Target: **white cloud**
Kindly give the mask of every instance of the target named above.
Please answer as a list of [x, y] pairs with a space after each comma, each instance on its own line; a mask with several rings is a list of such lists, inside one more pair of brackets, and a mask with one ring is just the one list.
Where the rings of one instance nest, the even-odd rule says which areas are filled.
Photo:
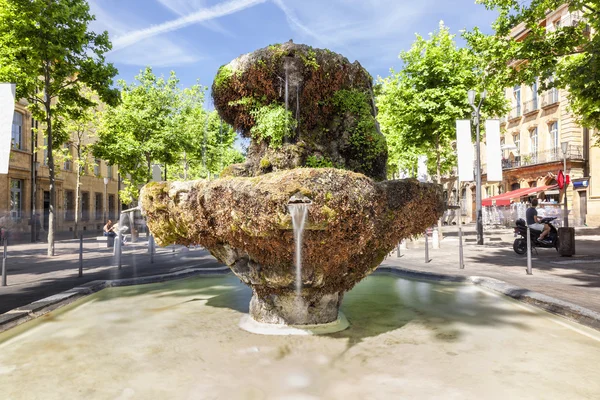
[[210, 20], [228, 15], [256, 5], [264, 2], [267, 0], [231, 0], [227, 2], [218, 4], [209, 8], [204, 8], [176, 19], [146, 28], [128, 32], [114, 39], [113, 44], [113, 48], [117, 50], [130, 46], [145, 39], [161, 34], [177, 30], [193, 24]]
[[[175, 14], [180, 16], [184, 16], [186, 15], [207, 7], [207, 0], [155, 0], [163, 6]], [[215, 32], [231, 37], [235, 35], [216, 20], [210, 20], [199, 23], [200, 25]]]
[[[193, 63], [202, 58], [197, 52], [197, 50], [187, 46], [183, 40], [175, 41], [165, 37], [158, 37], [139, 41], [135, 46], [131, 46], [125, 49], [113, 49], [108, 55], [109, 61], [126, 65], [147, 66], [149, 65], [159, 67], [165, 66], [174, 67], [180, 65]], [[102, 31], [107, 30], [112, 37], [125, 35], [132, 25], [142, 25], [144, 21], [136, 21], [134, 17], [130, 16], [126, 16], [128, 22], [126, 23], [119, 20], [98, 5], [95, 0], [89, 2], [92, 14], [96, 15], [96, 20], [92, 22], [91, 29], [95, 31]]]
[[173, 44], [174, 42], [165, 38], [159, 37], [157, 38], [150, 38], [143, 40], [135, 45], [111, 53], [110, 58], [111, 62], [140, 66], [165, 67], [172, 67], [194, 63], [203, 58], [197, 54], [197, 51]]

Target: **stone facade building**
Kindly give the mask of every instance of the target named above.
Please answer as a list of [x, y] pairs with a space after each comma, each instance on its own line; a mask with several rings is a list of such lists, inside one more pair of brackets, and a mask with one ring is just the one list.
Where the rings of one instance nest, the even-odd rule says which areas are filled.
[[[49, 180], [49, 170], [47, 164], [46, 140], [41, 131], [36, 135], [33, 128], [42, 125], [33, 119], [25, 101], [21, 100], [15, 104], [15, 108], [12, 127], [12, 143], [8, 175], [0, 175], [0, 225], [9, 231], [14, 240], [28, 240], [31, 236], [30, 220], [34, 213], [38, 213], [43, 231], [39, 238], [43, 239], [48, 229], [48, 219], [50, 203]], [[115, 219], [119, 211], [118, 200], [118, 183], [117, 168], [109, 165], [101, 160], [92, 160], [92, 165], [81, 178], [81, 213], [79, 229], [87, 231], [101, 231], [106, 218]], [[56, 232], [74, 232], [77, 173], [74, 161], [76, 154], [71, 142], [64, 145], [64, 151], [71, 154], [71, 159], [58, 160], [55, 156], [56, 170]], [[106, 186], [104, 178], [108, 178]]]
[[[555, 89], [539, 92], [540, 81], [530, 86], [520, 85], [505, 89], [505, 94], [512, 107], [508, 115], [501, 118], [501, 134], [503, 182], [487, 182], [485, 141], [481, 143], [482, 175], [482, 200], [488, 198], [520, 189], [532, 188], [524, 192], [519, 192], [520, 197], [510, 198], [514, 202], [528, 202], [533, 196], [538, 197], [543, 207], [554, 211], [555, 215], [562, 216], [564, 192], [556, 187], [558, 171], [563, 169], [564, 158], [562, 148], [563, 141], [567, 143], [566, 170], [572, 181], [566, 192], [568, 204], [570, 226], [600, 226], [600, 148], [594, 146], [594, 132], [579, 125], [576, 118], [569, 109], [568, 91]], [[570, 12], [566, 5], [548, 14], [545, 23], [548, 30], [580, 22], [580, 15]], [[467, 222], [475, 221], [475, 184], [471, 182], [461, 185], [461, 198], [462, 214]], [[451, 175], [445, 179], [446, 192], [450, 201], [457, 198], [456, 179]], [[512, 37], [517, 40], [527, 34], [524, 25], [519, 25], [512, 30]]]

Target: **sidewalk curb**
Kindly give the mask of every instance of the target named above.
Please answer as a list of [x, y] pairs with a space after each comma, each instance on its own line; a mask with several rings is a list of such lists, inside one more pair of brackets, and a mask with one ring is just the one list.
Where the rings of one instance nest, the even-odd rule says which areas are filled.
[[144, 277], [119, 279], [115, 280], [100, 280], [92, 281], [80, 286], [75, 287], [60, 293], [46, 297], [24, 306], [9, 311], [0, 315], [0, 333], [39, 317], [82, 298], [106, 288], [156, 283], [186, 278], [201, 275], [218, 275], [230, 273], [229, 267], [207, 268], [200, 269], [192, 267], [166, 274], [154, 275]]
[[548, 312], [568, 319], [580, 324], [600, 331], [600, 314], [584, 307], [507, 283], [498, 279], [479, 276], [458, 276], [454, 275], [424, 272], [407, 269], [408, 268], [383, 266], [376, 269], [376, 271], [390, 273], [411, 278], [464, 283], [469, 283], [489, 289]]

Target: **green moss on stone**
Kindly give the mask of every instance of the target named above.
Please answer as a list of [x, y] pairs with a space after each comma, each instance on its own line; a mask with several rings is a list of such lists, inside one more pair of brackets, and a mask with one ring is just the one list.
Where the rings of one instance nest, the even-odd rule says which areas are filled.
[[261, 169], [266, 170], [270, 168], [271, 167], [271, 163], [269, 159], [265, 157], [260, 160], [260, 165]]
[[350, 134], [349, 141], [355, 154], [354, 160], [360, 160], [361, 169], [368, 172], [374, 160], [381, 156], [386, 150], [387, 145], [384, 137], [378, 131], [375, 119], [372, 114], [372, 110], [371, 99], [368, 93], [355, 89], [347, 90], [343, 89], [336, 92], [333, 97], [332, 102], [336, 108], [342, 112], [350, 114], [354, 116], [356, 121], [353, 127], [348, 127]]
[[307, 167], [314, 168], [329, 168], [334, 167], [334, 165], [330, 158], [325, 156], [315, 155], [310, 155], [307, 159], [305, 164]]
[[251, 129], [252, 135], [268, 142], [270, 147], [276, 149], [282, 145], [284, 137], [289, 137], [296, 127], [297, 123], [291, 111], [285, 109], [285, 107], [277, 103], [273, 103], [268, 105], [255, 108], [249, 112], [255, 120], [255, 124]]
[[220, 88], [225, 84], [229, 83], [228, 82], [234, 74], [234, 71], [229, 64], [225, 64], [227, 65], [222, 65], [219, 69], [215, 78], [214, 81], [215, 88], [219, 89]]

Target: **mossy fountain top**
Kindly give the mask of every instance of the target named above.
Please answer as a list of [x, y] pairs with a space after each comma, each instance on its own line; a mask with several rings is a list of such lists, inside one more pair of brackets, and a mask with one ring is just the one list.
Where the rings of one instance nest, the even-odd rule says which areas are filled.
[[252, 139], [246, 164], [231, 167], [227, 173], [238, 176], [253, 176], [279, 170], [300, 167], [336, 167], [361, 173], [377, 180], [386, 179], [387, 145], [378, 127], [372, 89], [372, 77], [357, 61], [351, 63], [341, 55], [325, 49], [318, 49], [305, 45], [289, 42], [269, 46], [239, 57], [220, 68], [212, 86], [212, 93], [216, 109], [225, 121], [233, 126], [244, 136]]

